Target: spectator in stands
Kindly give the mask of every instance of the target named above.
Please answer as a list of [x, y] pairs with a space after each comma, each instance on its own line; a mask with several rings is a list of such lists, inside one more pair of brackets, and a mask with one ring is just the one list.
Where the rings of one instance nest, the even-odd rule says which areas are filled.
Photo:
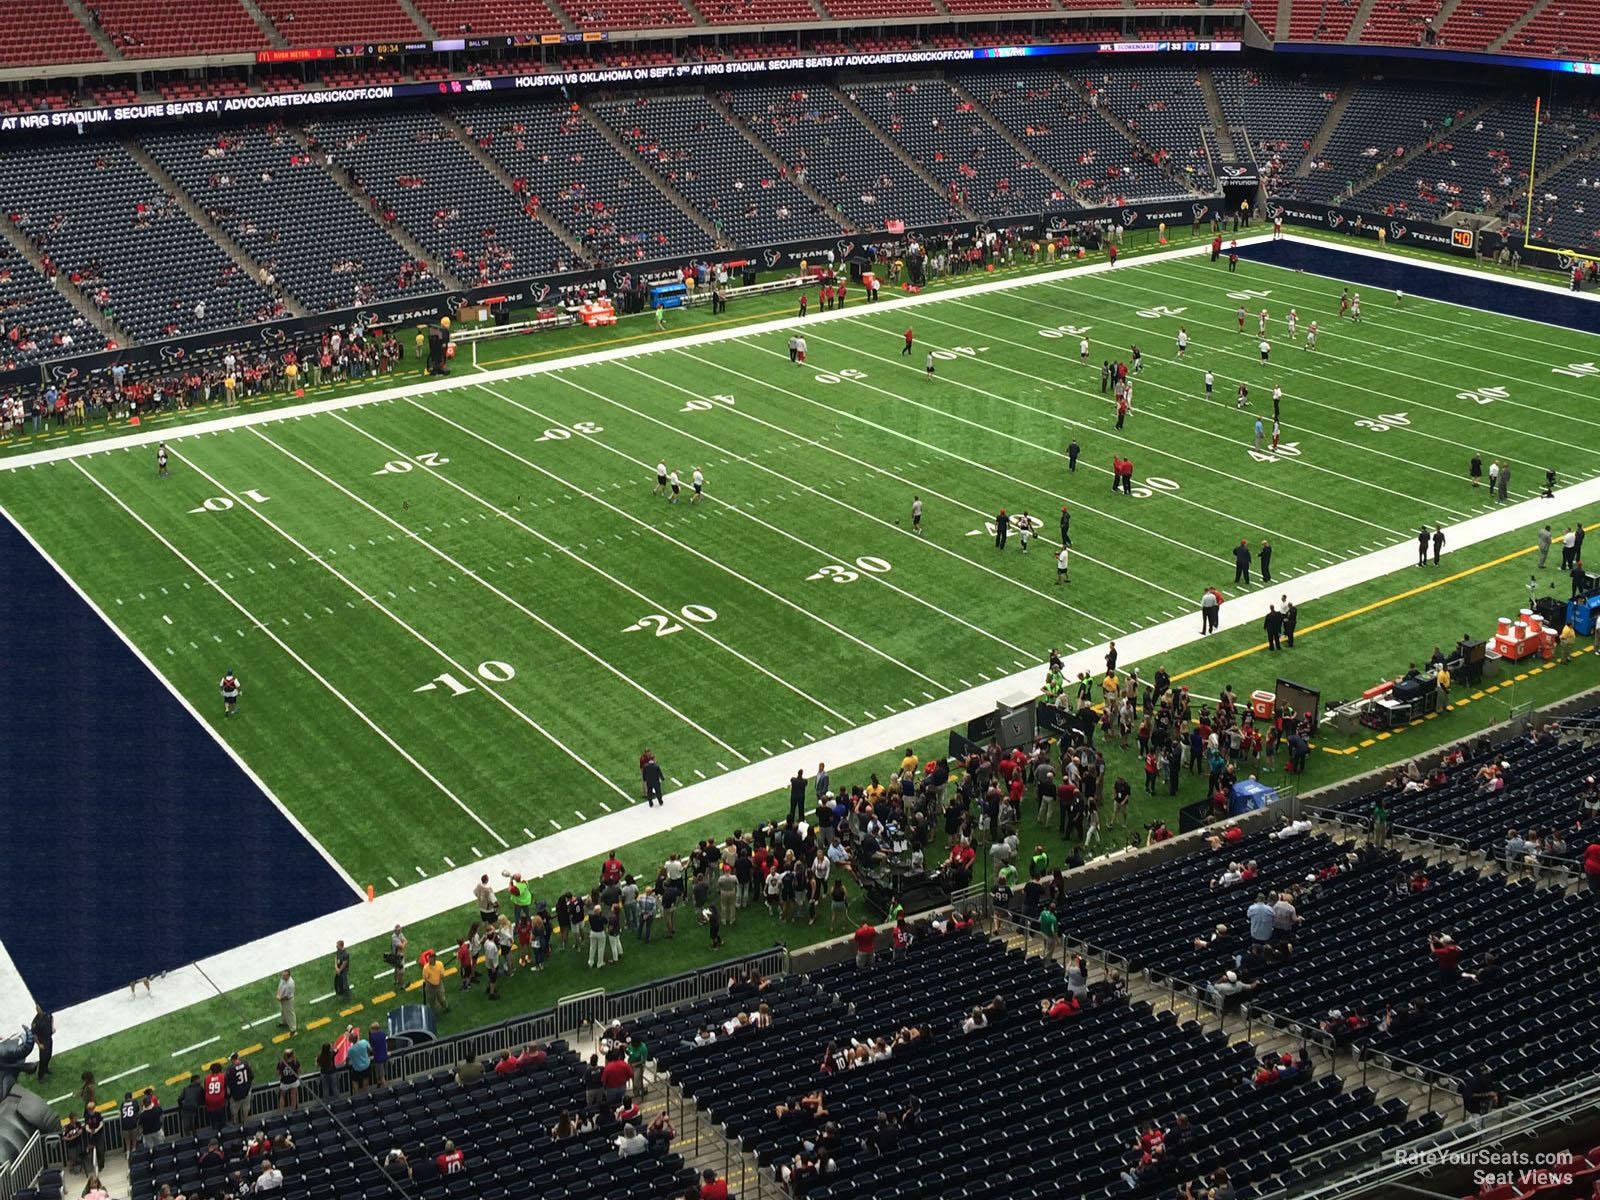
[[1459, 974], [1462, 951], [1449, 933], [1439, 933], [1429, 937], [1428, 946], [1441, 979], [1453, 979]]
[[1505, 1099], [1496, 1084], [1485, 1071], [1480, 1070], [1470, 1077], [1463, 1086], [1462, 1097], [1465, 1110], [1471, 1115], [1482, 1115], [1501, 1105]]
[[1069, 995], [1064, 997], [1048, 997], [1040, 1000], [1040, 1014], [1048, 1020], [1062, 1020], [1068, 1017], [1077, 1015], [1082, 1007], [1075, 996]]
[[468, 1052], [463, 1060], [457, 1067], [455, 1073], [455, 1080], [458, 1086], [468, 1087], [482, 1080], [484, 1073], [484, 1068], [473, 1053]]
[[281, 1170], [277, 1169], [270, 1160], [263, 1160], [260, 1171], [254, 1183], [254, 1191], [258, 1193], [278, 1191], [282, 1189], [284, 1177]]
[[441, 1176], [445, 1176], [461, 1174], [465, 1171], [465, 1159], [464, 1152], [457, 1148], [453, 1141], [446, 1139], [442, 1151], [436, 1156], [434, 1161], [436, 1169]]
[[1203, 1181], [1185, 1182], [1180, 1192], [1181, 1200], [1233, 1200], [1235, 1192], [1225, 1168], [1217, 1167], [1210, 1172]]
[[387, 1151], [382, 1164], [383, 1171], [388, 1178], [397, 1181], [409, 1180], [412, 1176], [412, 1170], [404, 1150], [398, 1146]]
[[730, 1194], [726, 1180], [718, 1177], [714, 1170], [707, 1168], [702, 1173], [702, 1181], [699, 1190], [699, 1200], [728, 1200]]
[[1247, 917], [1252, 943], [1256, 946], [1263, 946], [1273, 939], [1275, 926], [1274, 911], [1268, 900], [1267, 893], [1259, 893], [1255, 901], [1247, 910]]
[[869, 969], [873, 962], [877, 931], [870, 922], [865, 922], [856, 931], [853, 937], [855, 948], [855, 962], [858, 969]]
[[567, 1140], [577, 1135], [577, 1124], [570, 1111], [566, 1109], [562, 1109], [555, 1124], [549, 1130], [550, 1136], [555, 1140]]
[[624, 1126], [623, 1131], [613, 1142], [619, 1157], [626, 1158], [645, 1153], [649, 1148], [649, 1141], [644, 1137], [631, 1122]]
[[1600, 894], [1600, 843], [1590, 843], [1585, 849], [1583, 861], [1583, 871], [1591, 893]]

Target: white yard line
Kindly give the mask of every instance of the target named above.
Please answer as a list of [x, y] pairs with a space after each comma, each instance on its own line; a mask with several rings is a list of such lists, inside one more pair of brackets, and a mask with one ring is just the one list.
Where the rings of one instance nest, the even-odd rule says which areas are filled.
[[[836, 505], [868, 520], [896, 534], [911, 538], [916, 544], [923, 545], [970, 565], [1007, 584], [1018, 587], [1038, 597], [1096, 621], [1100, 620], [1049, 594], [984, 565], [980, 562], [918, 535], [898, 524], [856, 507], [843, 500], [747, 458], [699, 436], [666, 423], [596, 392], [589, 392], [641, 418], [708, 447], [719, 453], [729, 454], [755, 468], [802, 489], [807, 493]], [[796, 438], [805, 444], [842, 458], [873, 473], [899, 483], [908, 491], [920, 491], [947, 501], [959, 508], [964, 508], [978, 516], [981, 520], [989, 517], [985, 511], [949, 496], [934, 488], [923, 485], [912, 486], [905, 475], [883, 468], [825, 444], [824, 439], [809, 437], [758, 417], [746, 409], [728, 407], [721, 410], [727, 414], [736, 416], [787, 436]], [[804, 396], [761, 381], [755, 381], [767, 389], [804, 400]], [[659, 386], [665, 385], [688, 394], [693, 394], [690, 390], [664, 379], [651, 381]], [[919, 445], [946, 454], [936, 446], [897, 434]], [[1048, 490], [1022, 480], [1015, 480], [1043, 494]], [[849, 415], [825, 405], [818, 403], [825, 411], [842, 415]], [[892, 429], [866, 422], [886, 433], [896, 433]], [[634, 368], [624, 364], [624, 368], [649, 378]], [[1000, 472], [994, 472], [1006, 478], [1015, 479]], [[1040, 537], [1048, 539], [1048, 533], [1041, 533]], [[1100, 516], [1099, 510], [1089, 508]], [[751, 378], [734, 371], [743, 378]], [[797, 491], [795, 495], [803, 495]]]
[[[427, 464], [425, 470], [483, 507], [587, 568], [603, 576], [617, 586], [659, 611], [671, 611], [659, 602], [566, 548], [560, 546], [545, 535]], [[841, 719], [847, 720], [828, 705], [768, 668], [729, 645], [698, 623], [684, 622], [684, 628], [692, 631], [720, 649], [797, 696], [807, 703]], [[335, 418], [387, 449], [394, 449], [363, 428], [341, 417]], [[732, 750], [743, 762], [750, 762], [749, 758], [738, 751]], [[573, 486], [556, 477], [565, 486]], [[496, 449], [505, 449], [492, 442]]]
[[[1397, 307], [1389, 302], [1391, 291], [1380, 289], [1373, 294], [1383, 302], [1370, 305], [1367, 310], [1386, 328], [1402, 329], [1406, 336], [1465, 349], [1481, 350], [1486, 332], [1480, 318], [1468, 324], [1427, 310], [1452, 305], [1424, 296], [1413, 297], [1411, 304]], [[1291, 308], [1300, 302], [1313, 306], [1318, 314], [1329, 309], [1332, 298], [1331, 290], [1314, 288], [1302, 282], [1307, 276], [1318, 279], [1330, 278], [1315, 272], [1299, 271], [1277, 264], [1253, 261], [1251, 265], [1276, 271], [1271, 299], [1283, 306], [1280, 297], [1290, 292], [1306, 298], [1286, 305]], [[1548, 351], [1550, 341], [1544, 336], [1534, 337], [1495, 330], [1496, 356], [1500, 359], [1519, 362], [1549, 370], [1548, 359], [1508, 353], [1500, 343], [1507, 338], [1534, 342]], [[1385, 345], [1384, 354], [1397, 353], [1449, 366], [1459, 366], [1455, 359], [1440, 359], [1399, 346]], [[1464, 336], [1431, 334], [1410, 326], [1411, 320], [1440, 324], [1464, 331]], [[1564, 386], [1528, 377], [1527, 372], [1516, 375], [1519, 382], [1556, 391], [1570, 397]], [[1205, 282], [1204, 276], [1192, 272], [1174, 278], [1193, 279], [1198, 285]], [[1591, 336], [1571, 330], [1580, 337]], [[1176, 293], [1189, 299], [1188, 293]]]
[[[266, 635], [288, 657], [300, 667], [476, 823], [493, 834], [485, 822], [448, 787], [419, 762], [351, 700], [295, 651], [265, 622], [258, 618], [119, 497], [79, 463], [73, 463], [76, 468], [130, 517], [245, 618], [249, 625]], [[190, 713], [219, 742], [266, 795], [273, 796], [265, 785], [210, 725], [206, 723], [165, 677], [156, 673]], [[289, 810], [274, 798], [274, 802], [295, 827], [339, 873], [359, 895], [364, 896], [364, 891], [309, 834]], [[154, 672], [155, 668], [122, 632], [80, 589], [79, 594], [118, 634], [135, 654]], [[60, 567], [36, 545], [36, 549], [60, 572]]]
[[[1305, 457], [1283, 455], [1280, 460], [1307, 470], [1341, 479], [1351, 484], [1383, 493], [1390, 496], [1408, 500], [1413, 499], [1409, 494], [1362, 477], [1349, 475]], [[1192, 422], [1179, 419], [1136, 406], [1131, 412], [1131, 419], [1137, 422], [1141, 416], [1180, 427], [1192, 433], [1198, 433], [1222, 442], [1238, 451], [1248, 448], [1248, 439], [1235, 437], [1220, 431], [1200, 428]], [[996, 362], [991, 364], [998, 369], [1052, 387], [1078, 394], [1088, 394], [1086, 389], [1080, 389], [1057, 379], [1044, 376]], [[1192, 394], [1140, 374], [1132, 379], [1139, 388], [1163, 391], [1177, 397], [1192, 397]], [[1065, 424], [1076, 423], [1063, 416], [1021, 401], [1008, 400], [1007, 403], [1033, 410]], [[1368, 449], [1319, 430], [1307, 431], [1332, 442], [1338, 442], [1360, 452]], [[1063, 356], [1002, 338], [998, 340], [1064, 360]], [[956, 379], [951, 380], [958, 385], [998, 398], [997, 394]], [[927, 317], [923, 319], [957, 328], [962, 327], [938, 318]], [[1227, 405], [1221, 399], [1208, 402], [1227, 411]], [[1436, 468], [1425, 468], [1454, 478], [1455, 474]], [[1460, 517], [1466, 514], [1445, 507], [1453, 516]], [[1107, 396], [1102, 401], [1103, 406], [1111, 406], [1113, 402]], [[1411, 460], [1402, 460], [1408, 466], [1421, 466]], [[1253, 417], [1261, 413], [1262, 409], [1255, 409], [1248, 414]], [[1297, 402], [1315, 404], [1302, 397], [1297, 397]], [[891, 361], [861, 350], [871, 357], [880, 357], [881, 361]], [[1375, 451], [1381, 457], [1394, 457]], [[1164, 453], [1158, 447], [1154, 453]]]
[[[326, 571], [362, 600], [382, 614], [464, 677], [477, 676], [471, 668], [445, 651], [424, 634], [387, 607], [374, 595], [367, 592], [337, 568], [280, 526], [264, 513], [259, 505], [248, 503], [245, 498], [198, 465], [192, 457], [174, 449], [169, 452], [181, 463], [198, 474], [224, 495]], [[622, 789], [532, 717], [478, 675], [483, 692], [605, 786], [621, 794]], [[511, 844], [488, 824], [479, 818], [479, 825], [503, 847]]]
[[[893, 583], [878, 573], [863, 572], [862, 577], [946, 618], [979, 635], [1013, 650], [1026, 653], [1026, 649], [928, 600]], [[691, 439], [790, 483], [797, 482], [734, 451], [719, 447], [653, 418], [617, 401], [610, 400], [602, 393], [575, 383], [563, 376], [561, 382], [643, 419]], [[836, 554], [782, 528], [759, 518], [731, 503], [707, 492], [707, 499], [712, 503], [738, 515], [814, 553], [826, 563], [846, 563], [850, 556]], [[589, 435], [582, 435], [589, 441], [643, 467], [649, 464]], [[665, 380], [640, 375], [656, 385], [676, 386]], [[816, 492], [819, 497], [832, 500], [826, 493]], [[688, 389], [677, 388], [686, 394], [693, 395]], [[866, 515], [859, 510], [851, 509], [861, 515]]]
[[[408, 538], [499, 598], [655, 704], [700, 734], [745, 762], [751, 761], [743, 753], [693, 720], [652, 691], [644, 687], [631, 677], [464, 564], [379, 509], [313, 465], [257, 430], [251, 430], [252, 434], [380, 519]], [[393, 446], [373, 438], [376, 443], [399, 459], [407, 459], [403, 452]], [[436, 478], [443, 478], [429, 465], [421, 464], [421, 469]], [[481, 502], [501, 516], [507, 515], [485, 502]], [[357, 427], [336, 416], [338, 420], [361, 432]]]
[[[562, 484], [595, 503], [771, 598], [781, 604], [890, 663], [947, 692], [949, 688], [898, 659], [882, 649], [849, 632], [712, 557], [598, 496], [590, 494], [584, 489], [505, 446], [450, 418], [412, 401], [415, 407], [537, 472]], [[814, 696], [809, 702], [843, 720], [849, 720]], [[485, 391], [516, 407], [526, 407], [484, 386]], [[550, 420], [541, 414], [533, 413], [542, 420]]]
[[[1403, 397], [1347, 381], [1340, 381], [1340, 387], [1348, 391], [1365, 393], [1387, 404], [1403, 398], [1409, 406], [1418, 407], [1467, 422], [1495, 429], [1503, 429], [1502, 422], [1431, 404], [1420, 398], [1416, 385], [1447, 386], [1453, 390], [1463, 385], [1444, 384], [1436, 377], [1420, 376], [1385, 366], [1381, 360], [1360, 361], [1364, 368], [1405, 379], [1411, 385]], [[1238, 334], [1220, 322], [1200, 321], [1192, 323], [1198, 328], [1219, 332], [1225, 341], [1207, 349], [1248, 361], [1258, 361], [1258, 355], [1223, 348], [1227, 344], [1237, 344]], [[1201, 299], [1184, 292], [1144, 286], [1124, 281], [1122, 286], [1133, 291], [1141, 291], [1164, 300], [1187, 300], [1192, 305], [1229, 311], [1225, 306]], [[1326, 383], [1326, 379], [1314, 372], [1290, 365], [1280, 359], [1268, 368], [1274, 372], [1287, 371], [1294, 375], [1310, 377]], [[1338, 331], [1343, 345], [1345, 330], [1366, 330], [1368, 325], [1345, 324], [1336, 318], [1319, 332], [1326, 336]], [[1569, 442], [1519, 426], [1516, 431], [1519, 435], [1571, 449]], [[1413, 425], [1401, 430], [1437, 441], [1458, 445], [1453, 439], [1428, 434]], [[1537, 412], [1542, 419], [1550, 414], [1548, 409], [1509, 400], [1500, 403]], [[1123, 321], [1107, 318], [1113, 325], [1138, 332], [1142, 327]], [[1309, 402], [1336, 413], [1348, 415], [1348, 411], [1325, 403]], [[1373, 343], [1361, 343], [1361, 348], [1368, 348], [1383, 336], [1381, 329], [1372, 329]], [[1268, 344], [1295, 344], [1272, 335], [1269, 328]], [[1386, 343], [1381, 346], [1385, 358], [1398, 348]], [[1259, 338], [1247, 333], [1248, 343], [1253, 349]], [[1516, 463], [1532, 468], [1538, 464], [1517, 458]], [[1185, 363], [1191, 370], [1204, 371], [1203, 365]], [[1513, 382], [1523, 381], [1520, 374], [1511, 378]], [[1592, 454], [1597, 452], [1584, 447], [1575, 447]], [[1046, 284], [1054, 290], [1065, 290], [1056, 285]], [[1325, 347], [1319, 347], [1319, 355]]]

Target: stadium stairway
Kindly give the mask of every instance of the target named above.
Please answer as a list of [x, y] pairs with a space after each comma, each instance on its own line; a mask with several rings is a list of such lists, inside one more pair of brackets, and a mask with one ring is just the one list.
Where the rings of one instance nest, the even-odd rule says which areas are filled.
[[[1428, 150], [1428, 138], [1424, 138], [1410, 146], [1399, 159], [1379, 159], [1384, 169], [1369, 174], [1355, 182], [1349, 196], [1357, 195], [1382, 178], [1386, 178], [1407, 165]], [[1503, 93], [1496, 92], [1477, 106], [1461, 114], [1455, 121], [1455, 127], [1468, 126], [1479, 117], [1505, 100]]]
[[82, 0], [64, 0], [66, 7], [70, 10], [104, 54], [108, 60], [121, 60], [123, 56], [107, 33], [89, 10]]
[[288, 47], [288, 41], [260, 8], [254, 0], [238, 0], [242, 6], [273, 47], [281, 49]]
[[785, 163], [772, 147], [768, 145], [751, 130], [744, 120], [729, 107], [715, 92], [709, 90], [704, 94], [708, 105], [720, 114], [730, 127], [734, 129], [767, 161], [780, 170], [786, 172], [790, 181], [822, 211], [830, 214], [850, 232], [859, 232], [835, 204], [797, 174], [789, 170], [790, 164]]
[[397, 0], [400, 7], [414, 23], [430, 40], [438, 38], [439, 35], [416, 6], [413, 0]]
[[1305, 178], [1309, 175], [1317, 158], [1325, 148], [1342, 119], [1355, 93], [1356, 86], [1354, 82], [1347, 82], [1340, 87], [1337, 97], [1329, 108], [1321, 125], [1311, 139], [1307, 148], [1293, 172], [1293, 178]]
[[[373, 209], [377, 207], [372, 197], [358, 186], [348, 168], [331, 161], [323, 150], [312, 145], [302, 128], [292, 124], [286, 124], [285, 129], [310, 154], [322, 164], [323, 168], [336, 184], [364, 208]], [[447, 271], [439, 258], [414, 238], [398, 220], [382, 223], [389, 236], [399, 243], [414, 260], [428, 263], [433, 276], [446, 288], [462, 290], [463, 284]], [[463, 138], [463, 145], [471, 145], [471, 139]]]
[[1492, 52], [1500, 52], [1506, 47], [1512, 44], [1521, 30], [1540, 16], [1552, 2], [1552, 0], [1536, 0], [1528, 9], [1512, 22], [1505, 32], [1488, 44], [1487, 51]]
[[[56, 291], [67, 300], [80, 315], [109, 340], [125, 346], [132, 340], [124, 329], [111, 317], [101, 312], [78, 287], [69, 281], [64, 273], [58, 272], [52, 282]], [[0, 237], [29, 263], [35, 271], [47, 276], [38, 247], [15, 227], [10, 220], [0, 214]]]
[[971, 106], [1024, 161], [1030, 162], [1053, 183], [1056, 188], [1085, 207], [1092, 207], [1092, 202], [1083, 196], [1073, 183], [1046, 163], [1010, 128], [1000, 121], [958, 80], [951, 78], [948, 82], [954, 92]]
[[646, 161], [628, 143], [588, 102], [578, 105], [582, 116], [594, 130], [646, 179], [655, 183], [661, 195], [720, 246], [728, 242], [710, 219], [676, 189], [667, 186], [656, 166]]
[[[945, 196], [949, 195], [949, 188], [911, 155], [875, 120], [839, 86], [830, 83], [829, 88], [836, 100], [865, 128], [877, 136], [890, 153], [917, 176], [937, 195]], [[964, 218], [970, 220], [980, 220], [979, 215], [964, 202], [956, 206]]]
[[[466, 151], [472, 157], [510, 192], [516, 193], [515, 180], [500, 163], [484, 150], [478, 139], [453, 115], [442, 111], [436, 114], [438, 119]], [[535, 213], [536, 219], [542, 224], [570, 250], [575, 261], [586, 262], [590, 260], [590, 252], [542, 205]]]
[[[1362, 33], [1375, 7], [1376, 0], [1361, 0], [1359, 5], [1342, 40], [1346, 44], [1355, 44], [1360, 42]], [[1446, 0], [1446, 5], [1454, 4], [1455, 0]]]
[[[1184, 179], [1169, 166], [1167, 162], [1156, 159], [1156, 149], [1142, 139], [1118, 116], [1105, 104], [1098, 104], [1093, 106], [1103, 120], [1113, 127], [1129, 142], [1143, 151], [1155, 165], [1157, 169], [1173, 184], [1173, 195], [1193, 194], [1193, 190]], [[1089, 102], [1089, 92], [1084, 88], [1082, 79], [1069, 74], [1065, 76], [1067, 84], [1081, 95], [1085, 102]]]
[[[212, 219], [159, 163], [130, 135], [121, 140], [124, 149], [166, 194], [174, 198], [193, 223], [222, 251], [252, 279], [261, 279], [261, 267]], [[309, 313], [302, 303], [281, 286], [268, 287], [283, 304], [289, 315], [304, 319]]]
[[1236, 163], [1239, 159], [1239, 149], [1221, 104], [1210, 67], [1201, 66], [1196, 72], [1196, 79], [1212, 123], [1211, 131], [1214, 136], [1224, 161]]

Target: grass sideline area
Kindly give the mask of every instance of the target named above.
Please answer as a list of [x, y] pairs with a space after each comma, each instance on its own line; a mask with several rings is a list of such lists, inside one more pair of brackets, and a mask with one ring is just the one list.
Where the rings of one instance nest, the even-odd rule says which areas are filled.
[[[1517, 599], [1535, 549], [1523, 530], [1450, 558], [1417, 583], [1404, 573], [1335, 594], [1305, 613], [1290, 662], [1315, 654], [1325, 666], [1315, 678], [1326, 696], [1355, 693], [1460, 632], [1456, 625], [1480, 632]], [[73, 1089], [82, 1070], [103, 1079], [123, 1074], [116, 1088], [153, 1087], [170, 1105], [191, 1071], [236, 1049], [255, 1056], [258, 1076], [267, 1077], [282, 1037], [275, 1029], [274, 973], [259, 982], [56, 1057], [53, 1073], [62, 1083], [41, 1090], [47, 1099]], [[816, 925], [784, 924], [754, 905], [723, 931], [724, 947], [711, 949], [704, 929], [684, 920], [675, 939], [666, 939], [661, 921], [648, 950], [628, 939], [621, 963], [591, 972], [577, 950], [556, 952], [541, 975], [522, 974], [504, 983], [500, 1002], [489, 1002], [480, 987], [464, 994], [450, 984], [451, 1011], [440, 1019], [441, 1032], [454, 1033], [548, 1006], [561, 996], [592, 986], [621, 989], [782, 941], [794, 949], [829, 938], [825, 917]], [[1318, 739], [1302, 789], [1326, 786], [1406, 757], [1425, 755], [1502, 721], [1510, 704], [1547, 705], [1600, 683], [1600, 657], [1582, 645], [1566, 667], [1540, 664], [1512, 687], [1496, 682], [1479, 694], [1460, 692], [1447, 710], [1387, 736]], [[1227, 628], [1158, 662], [1137, 664], [1146, 678], [1164, 664], [1178, 682], [1202, 694], [1232, 683], [1238, 690], [1271, 683], [1273, 663], [1257, 628]], [[300, 1003], [301, 1032], [292, 1040], [305, 1067], [346, 1022], [380, 1020], [389, 1005], [416, 1001], [416, 969], [408, 969], [408, 992], [394, 996], [381, 957], [388, 947], [376, 941], [351, 947], [356, 1005]], [[652, 869], [669, 853], [782, 814], [788, 799], [781, 788], [692, 826], [618, 848], [624, 865]], [[1107, 774], [1123, 773], [1135, 784], [1129, 828], [1159, 819], [1175, 824], [1178, 807], [1202, 798], [1204, 779], [1185, 773], [1178, 797], [1146, 797], [1139, 786], [1137, 753], [1110, 750]], [[476, 916], [470, 897], [460, 908], [408, 929], [412, 947], [452, 945]], [[536, 895], [549, 899], [566, 890], [587, 889], [599, 875], [596, 861], [536, 881]], [[293, 967], [304, 998], [329, 988], [332, 946], [324, 958]], [[1371, 667], [1371, 629], [1358, 618], [1379, 612], [1394, 652], [1376, 675]], [[893, 754], [831, 769], [835, 782], [862, 782], [871, 771], [893, 768]], [[1056, 862], [1070, 849], [1052, 830], [1040, 833], [1028, 805], [1023, 806], [1023, 838], [1042, 842]], [[852, 885], [850, 919], [860, 920], [864, 911], [861, 896]], [[1448, 606], [1450, 624], [1441, 626], [1440, 608]], [[1571, 514], [1551, 514], [1559, 525]]]

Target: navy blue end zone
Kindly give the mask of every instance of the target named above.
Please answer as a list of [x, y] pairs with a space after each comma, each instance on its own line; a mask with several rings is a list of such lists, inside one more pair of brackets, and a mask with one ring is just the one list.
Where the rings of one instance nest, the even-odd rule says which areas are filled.
[[[1471, 270], [1457, 272], [1434, 268], [1396, 256], [1349, 253], [1336, 247], [1312, 242], [1287, 240], [1255, 242], [1237, 247], [1240, 258], [1292, 269], [1299, 268], [1334, 280], [1388, 292], [1368, 297], [1368, 311], [1379, 311], [1397, 288], [1411, 295], [1556, 325], [1587, 333], [1600, 333], [1600, 303], [1589, 297], [1554, 290], [1517, 286]], [[1330, 314], [1337, 304], [1337, 282], [1329, 296]], [[1562, 365], [1553, 358], [1551, 366]]]
[[[0, 938], [36, 1000], [53, 1010], [126, 986], [130, 980], [179, 966], [352, 904], [356, 894], [161, 682], [11, 524], [0, 516], [0, 610], [7, 626], [0, 642], [0, 712], [5, 718], [0, 759]], [[9, 1013], [2, 1016], [13, 1026], [29, 1014]], [[263, 975], [287, 964], [263, 964]]]

